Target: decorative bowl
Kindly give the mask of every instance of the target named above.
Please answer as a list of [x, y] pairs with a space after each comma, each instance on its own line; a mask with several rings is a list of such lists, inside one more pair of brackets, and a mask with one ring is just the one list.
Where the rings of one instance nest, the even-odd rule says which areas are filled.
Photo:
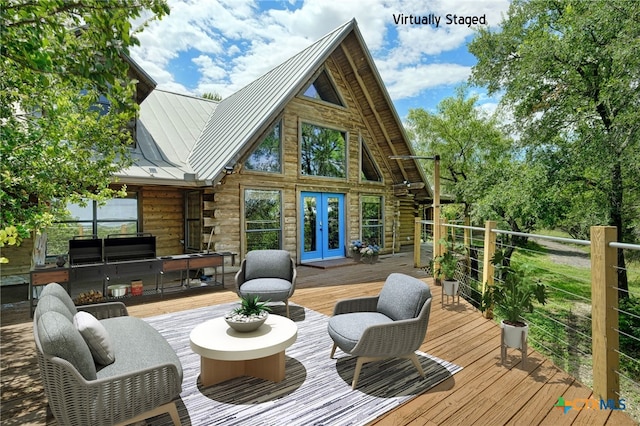
[[109, 294], [113, 297], [121, 297], [126, 295], [129, 286], [127, 285], [112, 285], [107, 287]]
[[230, 327], [239, 332], [248, 332], [256, 330], [265, 322], [268, 317], [268, 312], [264, 315], [259, 317], [251, 317], [251, 318], [240, 316], [229, 314], [225, 316], [225, 320]]

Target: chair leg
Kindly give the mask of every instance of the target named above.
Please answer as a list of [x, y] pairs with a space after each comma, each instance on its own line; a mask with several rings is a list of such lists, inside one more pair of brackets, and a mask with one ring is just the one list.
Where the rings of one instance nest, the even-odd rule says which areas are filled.
[[355, 390], [359, 376], [362, 366], [365, 361], [364, 361], [363, 357], [358, 357], [356, 363], [353, 380], [352, 383], [352, 390]]
[[414, 353], [408, 356], [408, 357], [412, 362], [418, 371], [420, 376], [424, 379], [425, 375], [421, 365], [419, 361], [415, 352]]
[[286, 314], [287, 318], [291, 318], [290, 317], [289, 305], [288, 300], [289, 299], [285, 300], [286, 310]]
[[176, 408], [175, 401], [160, 406], [120, 423], [116, 426], [123, 426], [128, 425], [132, 423], [136, 423], [161, 414], [169, 414], [175, 426], [181, 426], [181, 422]]
[[330, 358], [333, 359], [334, 357], [335, 352], [337, 347], [337, 345], [338, 344], [334, 343], [331, 351]]

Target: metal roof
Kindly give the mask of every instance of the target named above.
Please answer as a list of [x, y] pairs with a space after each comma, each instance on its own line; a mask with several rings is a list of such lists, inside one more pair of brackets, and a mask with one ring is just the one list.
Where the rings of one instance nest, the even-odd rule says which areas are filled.
[[137, 122], [136, 137], [137, 144], [131, 153], [135, 164], [117, 175], [127, 177], [127, 182], [137, 179], [145, 180], [150, 179], [156, 181], [162, 180], [169, 185], [174, 180], [173, 184], [188, 184], [192, 181], [203, 180], [196, 174], [187, 161], [189, 155], [207, 121], [218, 105], [215, 101], [186, 95], [178, 94], [156, 89], [152, 91], [140, 106], [140, 114]]
[[237, 92], [222, 101], [211, 116], [201, 136], [189, 157], [190, 164], [200, 177], [213, 180], [226, 166], [236, 164], [242, 150], [252, 139], [262, 134], [289, 100], [299, 92], [312, 75], [324, 62], [332, 52], [357, 25], [354, 19], [339, 27], [310, 46]]
[[[234, 166], [259, 137], [265, 132], [292, 98], [305, 88], [320, 67], [351, 34], [355, 35], [379, 89], [390, 110], [390, 117], [398, 127], [403, 143], [397, 153], [413, 155], [413, 150], [392, 102], [358, 29], [356, 20], [352, 19], [232, 95], [219, 102], [155, 89], [141, 105], [137, 134], [138, 146], [133, 152], [136, 165], [119, 174], [129, 183], [148, 182], [176, 185], [208, 185], [221, 177], [226, 166]], [[400, 178], [413, 181], [417, 178], [428, 183], [417, 160], [409, 160], [403, 165], [401, 161], [387, 163], [397, 173], [401, 172]], [[428, 186], [414, 191], [424, 197], [429, 197], [431, 192]]]

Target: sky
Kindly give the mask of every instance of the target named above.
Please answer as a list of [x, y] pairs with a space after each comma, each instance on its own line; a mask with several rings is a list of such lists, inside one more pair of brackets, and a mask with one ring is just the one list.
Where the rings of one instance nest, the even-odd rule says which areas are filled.
[[[297, 53], [347, 21], [355, 18], [361, 33], [400, 118], [404, 121], [410, 108], [421, 108], [434, 112], [440, 100], [453, 95], [456, 87], [466, 82], [476, 61], [467, 49], [467, 43], [472, 39], [476, 25], [498, 27], [508, 8], [509, 0], [308, 0], [304, 1], [216, 0], [168, 0], [172, 13], [159, 21], [152, 21], [138, 36], [141, 45], [131, 49], [131, 56], [156, 82], [159, 89], [199, 96], [207, 92], [227, 97]], [[479, 107], [492, 112], [500, 99], [487, 97], [483, 88], [472, 88], [470, 93], [479, 95]], [[478, 24], [469, 23], [474, 17]]]

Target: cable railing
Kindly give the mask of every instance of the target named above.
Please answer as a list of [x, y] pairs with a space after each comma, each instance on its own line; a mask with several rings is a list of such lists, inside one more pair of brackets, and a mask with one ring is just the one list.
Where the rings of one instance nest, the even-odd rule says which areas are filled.
[[[495, 250], [508, 250], [513, 252], [511, 261], [514, 266], [524, 267], [548, 288], [547, 304], [536, 306], [533, 313], [527, 314], [525, 319], [530, 326], [529, 339], [532, 346], [566, 371], [594, 389], [594, 395], [598, 395], [606, 401], [627, 399], [627, 406], [640, 407], [640, 266], [637, 261], [629, 261], [624, 269], [618, 267], [618, 249], [628, 253], [640, 251], [640, 245], [616, 242], [615, 228], [607, 227], [593, 227], [591, 241], [497, 229], [494, 223], [488, 223], [485, 228], [440, 222], [440, 236], [464, 248], [456, 250], [463, 257], [458, 266], [456, 277], [460, 283], [460, 296], [477, 308], [482, 297], [483, 283], [487, 282], [486, 259], [493, 257]], [[413, 249], [427, 248], [430, 256], [439, 253], [438, 242], [433, 241], [434, 221], [415, 221], [425, 239]], [[494, 234], [495, 247], [484, 247], [487, 233]], [[622, 273], [626, 274], [628, 284], [626, 288], [620, 288], [617, 277]], [[427, 264], [431, 260], [414, 254], [414, 260]], [[593, 369], [584, 369], [591, 364]]]

